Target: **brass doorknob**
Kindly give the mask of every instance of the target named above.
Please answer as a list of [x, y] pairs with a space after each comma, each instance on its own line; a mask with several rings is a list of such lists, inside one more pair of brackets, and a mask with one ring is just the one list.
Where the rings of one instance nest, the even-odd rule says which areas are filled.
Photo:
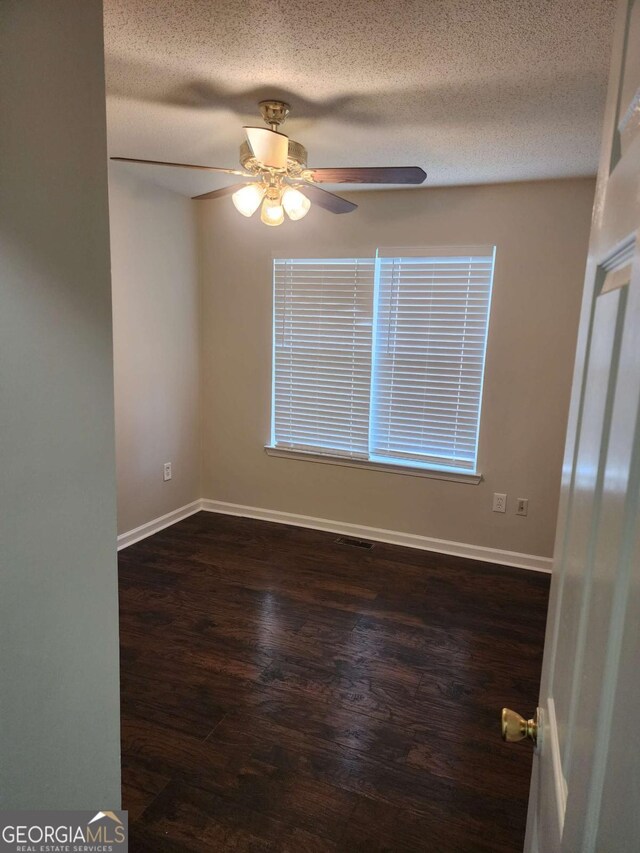
[[538, 737], [538, 711], [532, 719], [527, 720], [513, 710], [507, 708], [503, 708], [501, 718], [502, 737], [505, 742], [518, 742], [527, 738], [530, 739], [536, 746]]

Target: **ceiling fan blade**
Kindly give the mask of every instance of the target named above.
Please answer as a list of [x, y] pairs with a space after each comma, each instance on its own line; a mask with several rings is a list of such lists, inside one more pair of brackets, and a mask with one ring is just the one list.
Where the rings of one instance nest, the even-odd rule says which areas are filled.
[[424, 182], [427, 176], [422, 168], [415, 166], [398, 167], [343, 167], [310, 169], [306, 171], [311, 172], [311, 178], [314, 182], [335, 183], [371, 183], [394, 184], [420, 184]]
[[200, 165], [169, 162], [120, 157], [110, 157], [111, 160], [124, 162], [144, 164], [196, 169], [241, 176], [249, 178], [256, 177], [246, 172], [218, 167], [213, 167]]
[[307, 182], [299, 187], [300, 189], [313, 203], [333, 213], [347, 213], [356, 209], [357, 205], [339, 196]]
[[193, 197], [192, 200], [204, 200], [227, 196], [232, 194], [239, 190], [244, 188], [248, 184], [237, 184], [225, 187], [224, 187]]
[[252, 151], [258, 161], [265, 166], [277, 169], [285, 169], [287, 165], [289, 138], [285, 135], [266, 128], [254, 127], [244, 127], [247, 138]]

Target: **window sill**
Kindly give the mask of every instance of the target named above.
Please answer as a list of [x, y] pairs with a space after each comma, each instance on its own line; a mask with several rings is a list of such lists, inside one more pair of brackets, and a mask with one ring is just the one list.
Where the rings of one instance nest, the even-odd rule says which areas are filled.
[[267, 454], [271, 456], [303, 461], [347, 467], [374, 470], [386, 473], [390, 473], [472, 484], [479, 484], [483, 479], [481, 474], [475, 473], [456, 472], [429, 468], [413, 467], [407, 465], [373, 461], [353, 459], [310, 452], [273, 447], [267, 445], [264, 449]]

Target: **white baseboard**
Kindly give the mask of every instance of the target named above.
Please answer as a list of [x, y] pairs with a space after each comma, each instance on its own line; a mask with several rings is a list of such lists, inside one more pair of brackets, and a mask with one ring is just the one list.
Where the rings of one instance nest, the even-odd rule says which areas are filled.
[[471, 559], [549, 573], [552, 569], [551, 558], [474, 545], [344, 522], [261, 508], [252, 507], [208, 499], [201, 499], [186, 505], [118, 536], [118, 551], [150, 536], [200, 511], [250, 518], [329, 532]]
[[117, 549], [119, 551], [156, 533], [163, 529], [172, 525], [198, 512], [203, 508], [201, 500], [196, 500], [173, 511], [150, 521], [140, 526], [117, 536]]
[[433, 538], [418, 535], [284, 512], [247, 506], [207, 499], [200, 501], [202, 510], [217, 513], [245, 517], [342, 534], [362, 539], [377, 541], [471, 559], [549, 573], [552, 569], [552, 559], [538, 556]]

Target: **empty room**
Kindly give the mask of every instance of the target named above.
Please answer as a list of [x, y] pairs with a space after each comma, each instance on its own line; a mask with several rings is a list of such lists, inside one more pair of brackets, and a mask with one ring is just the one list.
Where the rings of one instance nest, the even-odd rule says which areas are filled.
[[0, 849], [39, 853], [205, 851], [299, 853], [633, 853], [639, 846], [640, 734], [633, 723], [640, 701], [640, 128], [640, 0], [437, 0], [298, 3], [294, 0], [0, 0], [0, 460]]

